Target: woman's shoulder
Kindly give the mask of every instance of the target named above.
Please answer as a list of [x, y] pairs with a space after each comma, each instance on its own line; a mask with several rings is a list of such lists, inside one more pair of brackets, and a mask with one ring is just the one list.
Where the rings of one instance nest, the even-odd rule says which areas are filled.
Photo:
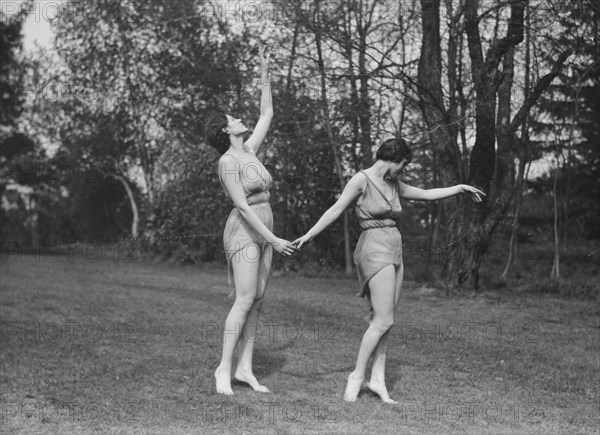
[[236, 159], [233, 155], [228, 153], [224, 153], [219, 159], [219, 163], [226, 163], [224, 164], [232, 163], [236, 161]]
[[368, 183], [369, 177], [366, 171], [365, 170], [361, 170], [357, 172], [356, 172], [352, 178], [353, 179], [360, 183], [360, 184], [364, 186]]
[[218, 172], [221, 173], [226, 172], [230, 172], [235, 170], [239, 170], [239, 163], [237, 159], [232, 155], [228, 153], [224, 153], [219, 159], [218, 164]]
[[356, 188], [362, 193], [364, 192], [368, 183], [367, 182], [368, 176], [364, 173], [363, 169], [352, 176], [348, 183], [349, 184]]
[[354, 174], [352, 178], [361, 179], [365, 181], [366, 181], [367, 177], [365, 170], [360, 170]]

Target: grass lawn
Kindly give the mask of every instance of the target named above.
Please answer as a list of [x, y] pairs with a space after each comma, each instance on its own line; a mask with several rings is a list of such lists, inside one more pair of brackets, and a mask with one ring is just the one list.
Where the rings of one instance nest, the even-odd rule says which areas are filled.
[[597, 302], [528, 294], [484, 293], [475, 297], [446, 298], [407, 281], [398, 309], [387, 366], [388, 389], [398, 405], [387, 405], [365, 390], [353, 404], [342, 402], [346, 378], [353, 366], [362, 334], [366, 328], [366, 301], [353, 297], [357, 290], [356, 280], [314, 278], [292, 275], [272, 276], [260, 321], [254, 362], [257, 378], [273, 392], [269, 394], [256, 393], [243, 385], [234, 384], [234, 397], [216, 395], [213, 374], [221, 353], [220, 326], [232, 304], [222, 266], [179, 266], [151, 262], [118, 263], [106, 258], [94, 263], [62, 256], [55, 261], [16, 256], [4, 258], [1, 267], [0, 313], [2, 329], [0, 358], [2, 433], [208, 433], [540, 433], [600, 433], [599, 313]]

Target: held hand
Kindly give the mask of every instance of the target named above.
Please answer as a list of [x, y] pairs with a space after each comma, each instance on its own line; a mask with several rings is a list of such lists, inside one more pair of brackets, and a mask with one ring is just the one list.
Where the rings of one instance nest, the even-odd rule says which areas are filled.
[[297, 252], [298, 248], [293, 245], [292, 243], [287, 240], [279, 238], [277, 238], [277, 240], [273, 245], [274, 249], [279, 253], [285, 256], [290, 256], [296, 252]]
[[261, 70], [263, 74], [267, 74], [269, 66], [270, 54], [266, 45], [262, 45], [264, 46], [261, 46], [259, 54], [261, 63]]
[[472, 186], [468, 185], [461, 185], [462, 189], [462, 192], [470, 196], [473, 201], [476, 202], [480, 202], [483, 200], [482, 197], [487, 195], [480, 190]]
[[313, 238], [306, 235], [305, 235], [301, 237], [292, 242], [293, 246], [294, 245], [299, 249], [306, 243], [307, 243]]

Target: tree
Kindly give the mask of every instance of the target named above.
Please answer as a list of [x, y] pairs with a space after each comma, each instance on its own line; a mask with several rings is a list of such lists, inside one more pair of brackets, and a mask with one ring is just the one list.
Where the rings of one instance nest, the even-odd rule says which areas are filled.
[[[301, 82], [306, 80], [306, 70], [312, 71], [311, 76], [316, 78], [312, 85], [328, 140], [323, 145], [329, 147], [333, 158], [332, 167], [339, 182], [339, 190], [343, 190], [348, 174], [372, 164], [374, 143], [394, 122], [386, 111], [387, 107], [398, 93], [389, 82], [399, 80], [390, 74], [395, 68], [404, 66], [396, 58], [395, 50], [403, 39], [404, 33], [395, 22], [387, 19], [387, 14], [401, 10], [397, 2], [378, 0], [365, 1], [347, 0], [337, 3], [316, 1], [300, 5], [296, 2], [283, 2], [295, 12], [290, 19], [294, 34], [301, 32], [307, 37], [305, 47], [293, 47], [293, 55], [308, 60], [300, 64], [295, 79]], [[348, 274], [352, 271], [350, 212], [346, 211], [343, 218], [343, 228], [345, 268]], [[293, 76], [291, 66], [287, 77]]]
[[[475, 95], [473, 104], [475, 113], [475, 142], [468, 156], [461, 153], [456, 140], [457, 132], [453, 115], [445, 106], [440, 69], [441, 62], [439, 0], [422, 0], [423, 38], [419, 72], [419, 90], [423, 113], [428, 125], [435, 133], [445, 171], [442, 176], [452, 183], [468, 182], [487, 192], [487, 200], [480, 205], [473, 205], [457, 197], [452, 206], [453, 210], [447, 236], [448, 255], [444, 267], [444, 276], [452, 280], [455, 286], [464, 289], [478, 289], [478, 272], [483, 256], [489, 245], [490, 238], [499, 222], [503, 219], [515, 194], [515, 170], [514, 163], [519, 147], [523, 145], [516, 132], [539, 97], [557, 75], [571, 52], [568, 48], [558, 55], [550, 71], [540, 78], [513, 115], [511, 115], [515, 49], [523, 40], [525, 9], [529, 1], [510, 1], [508, 19], [503, 23], [503, 5], [495, 6], [496, 19], [488, 49], [485, 56], [480, 24], [492, 11], [485, 11], [481, 14], [477, 1], [468, 1], [461, 5]], [[506, 29], [503, 37], [496, 36], [501, 26]], [[449, 89], [457, 89], [456, 85], [451, 85]], [[467, 166], [468, 173], [462, 171]]]
[[0, 12], [0, 75], [1, 91], [0, 96], [2, 108], [0, 112], [0, 126], [2, 126], [1, 134], [4, 136], [6, 134], [6, 129], [14, 127], [16, 120], [21, 113], [23, 101], [23, 92], [22, 84], [23, 70], [19, 55], [22, 47], [21, 31], [26, 14], [27, 8], [21, 8], [21, 11], [13, 16], [7, 16], [4, 11]]
[[[129, 199], [134, 220], [132, 228], [133, 236], [137, 238], [136, 221], [143, 219], [137, 215], [143, 211], [146, 236], [151, 239], [159, 223], [154, 221], [157, 210], [155, 200], [161, 188], [163, 173], [156, 173], [163, 150], [183, 141], [199, 144], [203, 136], [202, 118], [208, 115], [207, 107], [231, 104], [220, 100], [222, 88], [229, 92], [232, 83], [241, 83], [239, 71], [244, 58], [229, 63], [236, 55], [234, 48], [244, 35], [228, 35], [227, 23], [220, 22], [218, 17], [196, 13], [197, 2], [190, 0], [174, 3], [165, 1], [145, 2], [121, 0], [117, 2], [74, 3], [67, 6], [73, 9], [58, 19], [56, 39], [58, 52], [68, 67], [68, 85], [77, 97], [62, 128], [66, 139], [71, 131], [85, 131], [84, 135], [97, 136], [108, 127], [111, 146], [97, 147], [80, 154], [92, 164], [113, 168], [112, 176], [122, 184]], [[134, 183], [138, 184], [143, 200], [141, 209], [137, 206], [133, 192]], [[233, 40], [226, 42], [227, 47], [219, 47], [219, 39], [224, 36]], [[128, 179], [132, 167], [138, 168], [136, 180]], [[84, 143], [91, 146], [97, 143], [95, 139]]]
[[[548, 137], [547, 142], [552, 146], [547, 150], [552, 153], [561, 153], [564, 157], [562, 175], [565, 179], [558, 191], [563, 200], [563, 231], [565, 242], [570, 233], [578, 237], [595, 238], [600, 237], [600, 206], [597, 199], [600, 194], [600, 111], [600, 47], [597, 42], [600, 35], [600, 1], [594, 0], [589, 2], [575, 2], [561, 9], [557, 17], [560, 31], [556, 31], [550, 41], [551, 47], [567, 47], [573, 49], [574, 57], [568, 68], [561, 69], [556, 81], [549, 86], [549, 92], [540, 98], [539, 115], [531, 125], [535, 135]], [[547, 51], [541, 50], [541, 58], [548, 60]]]
[[0, 112], [0, 189], [2, 221], [2, 237], [10, 240], [19, 239], [35, 243], [39, 240], [37, 222], [38, 218], [34, 188], [40, 181], [35, 175], [35, 169], [40, 161], [38, 145], [26, 134], [18, 130], [18, 120], [22, 113], [24, 104], [24, 86], [23, 81], [25, 70], [21, 52], [22, 46], [21, 30], [28, 10], [24, 6], [19, 12], [11, 16], [6, 15], [3, 10], [0, 14], [0, 96], [2, 108]]

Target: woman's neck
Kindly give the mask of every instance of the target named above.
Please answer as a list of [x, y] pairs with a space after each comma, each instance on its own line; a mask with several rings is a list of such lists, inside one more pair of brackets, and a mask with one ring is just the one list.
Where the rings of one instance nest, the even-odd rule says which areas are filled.
[[234, 136], [230, 135], [230, 144], [229, 151], [235, 153], [239, 154], [243, 154], [244, 152], [243, 143], [243, 137], [239, 136]]
[[370, 170], [372, 175], [377, 178], [382, 180], [387, 176], [389, 175], [389, 166], [386, 161], [378, 160], [371, 166]]

